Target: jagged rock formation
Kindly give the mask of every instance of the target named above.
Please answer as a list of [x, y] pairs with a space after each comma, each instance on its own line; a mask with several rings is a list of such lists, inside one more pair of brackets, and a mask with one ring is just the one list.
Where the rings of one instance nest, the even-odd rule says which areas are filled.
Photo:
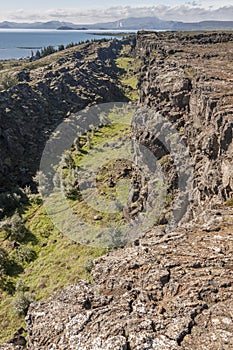
[[[199, 349], [208, 350], [231, 349], [233, 345], [232, 329], [233, 313], [233, 305], [232, 301], [233, 285], [232, 261], [233, 253], [232, 227], [233, 223], [233, 209], [220, 207], [212, 211], [204, 213], [198, 222], [166, 234], [162, 228], [147, 232], [144, 237], [125, 248], [111, 253], [95, 261], [93, 272], [94, 284], [83, 281], [54, 294], [48, 300], [32, 304], [26, 319], [28, 332], [28, 348], [32, 350], [65, 349], [99, 350], [114, 349], [137, 349], [184, 350]], [[0, 349], [12, 349], [8, 346]]]
[[[180, 135], [182, 140], [188, 146], [194, 173], [193, 190], [191, 194], [191, 207], [190, 218], [195, 217], [208, 205], [224, 201], [233, 196], [233, 173], [232, 162], [233, 146], [232, 142], [233, 132], [233, 82], [232, 78], [233, 62], [233, 33], [180, 34], [174, 33], [166, 34], [140, 33], [137, 40], [137, 49], [143, 62], [139, 84], [140, 102], [152, 108], [163, 116], [165, 122], [170, 121]], [[143, 125], [135, 131], [136, 136], [140, 143], [145, 145], [160, 159], [167, 154], [159, 143], [155, 133], [150, 130], [153, 115], [145, 121]], [[171, 192], [177, 189], [175, 174], [168, 181]], [[165, 173], [169, 174], [175, 168], [165, 163]]]
[[[148, 230], [141, 239], [135, 241], [123, 249], [112, 252], [96, 261], [92, 272], [94, 284], [83, 281], [56, 293], [47, 300], [31, 304], [26, 320], [28, 333], [28, 348], [32, 350], [65, 349], [98, 350], [140, 350], [144, 349], [169, 350], [230, 350], [233, 346], [233, 287], [232, 283], [233, 249], [232, 227], [233, 223], [233, 208], [218, 204], [231, 197], [233, 191], [232, 166], [232, 127], [233, 97], [232, 93], [233, 43], [233, 34], [219, 34], [139, 33], [136, 51], [144, 59], [139, 86], [140, 102], [157, 110], [174, 125], [189, 148], [194, 172], [194, 188], [192, 193], [189, 220], [168, 233], [163, 226]], [[149, 131], [150, 118], [141, 130], [135, 130], [136, 137], [162, 159], [169, 156]], [[167, 177], [171, 191], [176, 190], [175, 171], [173, 164], [163, 162], [163, 171], [169, 173]], [[0, 349], [16, 349], [11, 344], [0, 347]]]
[[37, 68], [18, 72], [19, 84], [6, 91], [0, 92], [0, 146], [1, 150], [0, 163], [0, 191], [11, 190], [15, 185], [24, 186], [32, 181], [32, 177], [39, 167], [42, 152], [46, 141], [51, 133], [67, 116], [84, 108], [88, 105], [116, 101], [128, 101], [118, 85], [117, 79], [118, 69], [115, 64], [114, 59], [121, 49], [122, 44], [119, 40], [114, 42], [90, 43], [81, 45], [77, 48], [68, 50], [62, 54], [53, 55], [53, 59], [46, 58], [40, 61]]

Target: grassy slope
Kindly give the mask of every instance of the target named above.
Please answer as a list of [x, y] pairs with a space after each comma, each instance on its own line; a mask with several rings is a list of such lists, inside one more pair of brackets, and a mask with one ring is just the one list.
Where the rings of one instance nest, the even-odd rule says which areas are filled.
[[[37, 258], [33, 262], [23, 264], [24, 271], [14, 276], [12, 276], [8, 279], [16, 285], [17, 281], [22, 280], [36, 300], [43, 298], [60, 288], [66, 285], [74, 283], [81, 279], [87, 279], [91, 280], [90, 272], [88, 268], [88, 262], [105, 253], [103, 249], [92, 248], [88, 246], [81, 245], [62, 236], [60, 232], [55, 228], [46, 213], [43, 206], [38, 204], [33, 204], [28, 207], [23, 215], [26, 225], [30, 233], [31, 239], [26, 245], [34, 250], [37, 254]], [[17, 293], [12, 295], [6, 292], [2, 292], [0, 299], [1, 340], [2, 341], [9, 339], [13, 332], [24, 323], [23, 317], [20, 317], [16, 314], [13, 303]], [[7, 241], [1, 243], [11, 256], [15, 254], [15, 250], [9, 247]]]
[[[69, 284], [74, 283], [81, 279], [91, 279], [90, 273], [86, 267], [88, 261], [100, 256], [106, 252], [104, 249], [100, 249], [78, 244], [63, 236], [53, 224], [47, 214], [42, 204], [33, 203], [33, 195], [32, 202], [28, 207], [21, 209], [22, 217], [30, 234], [30, 238], [26, 245], [36, 251], [37, 257], [33, 262], [23, 264], [24, 271], [15, 276], [11, 276], [9, 279], [15, 286], [19, 279], [23, 281], [37, 300], [46, 297], [56, 290]], [[18, 317], [14, 309], [13, 303], [16, 293], [12, 295], [6, 292], [2, 292], [0, 299], [0, 318], [2, 321], [2, 331], [1, 333], [2, 341], [7, 340], [12, 334], [12, 332], [21, 326], [23, 322], [23, 317]], [[91, 140], [92, 148], [106, 140], [115, 138], [122, 134], [123, 126], [119, 124], [107, 126], [95, 132]], [[90, 221], [96, 213], [92, 208], [88, 207], [84, 201], [77, 201], [73, 200], [71, 205], [79, 214], [83, 218]], [[2, 234], [2, 239], [1, 246], [8, 251], [9, 255], [13, 257], [15, 250], [9, 247], [11, 241], [5, 241]], [[89, 149], [84, 144], [82, 155], [76, 160], [78, 164]]]
[[[20, 279], [28, 288], [30, 292], [37, 301], [48, 296], [53, 292], [65, 286], [76, 282], [81, 279], [89, 279], [91, 282], [91, 276], [88, 265], [90, 261], [104, 254], [106, 250], [83, 245], [73, 241], [63, 236], [53, 224], [46, 213], [45, 209], [38, 196], [31, 195], [31, 203], [27, 207], [21, 208], [20, 213], [28, 230], [28, 241], [21, 244], [29, 247], [36, 252], [37, 258], [31, 262], [22, 264], [24, 271], [20, 272], [9, 277], [9, 281], [15, 286]], [[103, 142], [112, 141], [120, 137], [127, 137], [130, 132], [128, 122], [124, 124], [121, 122], [105, 126], [95, 132], [91, 138], [91, 148], [90, 150], [85, 142], [85, 136], [83, 136], [84, 142], [82, 149], [82, 153], [77, 154], [73, 154], [77, 165], [84, 159], [86, 154], [90, 152], [96, 147], [102, 146]], [[24, 324], [24, 319], [16, 314], [14, 307], [13, 302], [17, 295], [17, 292], [12, 294], [3, 291], [0, 297], [0, 317], [2, 329], [1, 336], [1, 341], [5, 341], [11, 337], [14, 331]], [[93, 222], [93, 216], [99, 213], [90, 207], [83, 201], [79, 199], [70, 201], [71, 206], [79, 215], [83, 219], [88, 222]], [[99, 177], [99, 182], [100, 190], [105, 191], [105, 198], [114, 194], [115, 189], [109, 189], [105, 182], [109, 175], [108, 171]], [[10, 241], [3, 240], [4, 234], [0, 235], [0, 245], [6, 249], [12, 258], [16, 253], [16, 249], [10, 247]], [[101, 225], [105, 225], [110, 219], [115, 220], [122, 220], [122, 212], [119, 215], [111, 218], [107, 215], [104, 215], [101, 221]], [[128, 191], [127, 185], [123, 192]], [[130, 113], [127, 117], [131, 118]]]
[[[90, 267], [89, 269], [90, 261], [104, 254], [106, 250], [78, 244], [63, 236], [53, 224], [46, 213], [43, 205], [36, 197], [32, 196], [31, 204], [21, 209], [20, 213], [28, 230], [29, 234], [27, 241], [21, 244], [33, 249], [36, 253], [36, 259], [29, 263], [22, 263], [22, 271], [17, 273], [13, 272], [8, 278], [8, 282], [15, 286], [20, 279], [28, 288], [28, 293], [29, 291], [37, 301], [48, 296], [53, 292], [65, 286], [76, 282], [81, 279], [87, 279], [91, 280]], [[17, 315], [13, 303], [17, 295], [17, 291], [12, 293], [0, 290], [0, 318], [1, 334], [0, 343], [8, 340], [16, 330], [24, 324], [24, 317]], [[137, 78], [134, 73], [138, 70], [139, 64], [129, 57], [124, 57], [127, 53], [127, 46], [122, 52], [122, 56], [116, 62], [118, 66], [123, 69], [123, 75], [120, 79], [129, 98], [137, 101], [138, 95], [136, 90]], [[123, 123], [116, 123], [110, 126], [106, 126], [93, 133], [91, 141], [92, 147], [97, 146], [107, 140], [129, 135], [129, 126], [123, 120]], [[23, 67], [31, 69], [48, 64], [55, 58], [59, 58], [62, 53], [57, 53], [31, 64], [29, 63], [23, 63], [18, 66], [17, 62], [5, 62], [2, 71], [16, 72]], [[71, 205], [80, 213], [81, 217], [91, 220], [95, 214], [93, 210], [87, 207], [83, 201], [72, 201]], [[8, 240], [4, 240], [3, 236], [0, 231], [0, 247], [6, 249], [12, 259], [16, 253], [16, 250]], [[107, 188], [104, 176], [108, 178], [108, 173], [99, 178], [101, 188], [106, 194], [106, 198], [110, 195], [114, 195], [114, 189]], [[127, 185], [121, 192], [126, 199], [125, 193], [128, 189]], [[76, 164], [83, 158], [76, 157]], [[103, 224], [108, 220], [107, 216], [103, 218]], [[84, 151], [88, 152], [87, 146], [83, 146]], [[120, 215], [116, 220], [121, 220], [122, 216]], [[74, 51], [73, 47], [70, 51]]]

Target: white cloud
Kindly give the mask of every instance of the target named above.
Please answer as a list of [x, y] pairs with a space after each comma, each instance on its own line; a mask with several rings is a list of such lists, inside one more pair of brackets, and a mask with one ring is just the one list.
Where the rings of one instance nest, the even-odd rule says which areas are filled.
[[[112, 21], [130, 17], [135, 17], [156, 16], [165, 20], [173, 20], [191, 22], [206, 20], [233, 20], [233, 6], [224, 6], [214, 7], [211, 5], [217, 1], [207, 0], [204, 5], [198, 1], [191, 1], [185, 5], [175, 6], [160, 5], [148, 7], [141, 7], [119, 6], [102, 9], [91, 9], [87, 10], [71, 9], [53, 9], [41, 11], [39, 15], [37, 11], [30, 10], [27, 11], [22, 9], [12, 12], [1, 12], [0, 17], [0, 21], [9, 20], [9, 21], [24, 22], [59, 20], [80, 24]], [[224, 0], [222, 2], [224, 5]]]

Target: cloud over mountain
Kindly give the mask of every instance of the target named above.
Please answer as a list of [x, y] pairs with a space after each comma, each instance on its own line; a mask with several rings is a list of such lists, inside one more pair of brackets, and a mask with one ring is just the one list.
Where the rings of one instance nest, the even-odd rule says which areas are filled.
[[[135, 7], [127, 6], [118, 6], [106, 8], [81, 10], [77, 9], [69, 9], [71, 8], [45, 10], [38, 13], [38, 11], [20, 9], [13, 12], [5, 12], [1, 11], [0, 18], [1, 22], [5, 20], [20, 22], [25, 22], [59, 20], [73, 22], [79, 24], [112, 21], [118, 20], [123, 18], [132, 17], [156, 16], [161, 19], [170, 20], [192, 22], [207, 20], [221, 20], [230, 21], [233, 17], [233, 6], [229, 5], [225, 5], [224, 1], [222, 1], [223, 6], [216, 7], [211, 5], [212, 2], [207, 0], [205, 4], [194, 1], [186, 4], [187, 5], [172, 6], [164, 5]], [[205, 6], [209, 3], [208, 7]]]

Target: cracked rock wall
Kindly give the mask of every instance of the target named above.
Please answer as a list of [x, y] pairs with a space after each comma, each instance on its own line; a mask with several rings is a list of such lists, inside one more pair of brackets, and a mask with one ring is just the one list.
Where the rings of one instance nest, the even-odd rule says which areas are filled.
[[[164, 117], [164, 124], [169, 121], [175, 127], [182, 140], [187, 146], [189, 152], [194, 173], [193, 189], [190, 198], [190, 211], [188, 219], [195, 218], [203, 209], [231, 198], [233, 194], [233, 162], [232, 158], [233, 150], [232, 138], [233, 134], [233, 82], [232, 78], [233, 66], [233, 33], [205, 33], [201, 34], [169, 33], [152, 33], [140, 32], [137, 39], [137, 51], [143, 61], [139, 83], [140, 103], [149, 107]], [[173, 176], [169, 178], [170, 174], [176, 169], [161, 159], [167, 153], [161, 154], [162, 148], [151, 129], [150, 125], [153, 121], [153, 116], [144, 121], [142, 126], [135, 130], [136, 137], [140, 143], [146, 145], [165, 166], [164, 171], [167, 178], [169, 191], [174, 194], [178, 188]]]

